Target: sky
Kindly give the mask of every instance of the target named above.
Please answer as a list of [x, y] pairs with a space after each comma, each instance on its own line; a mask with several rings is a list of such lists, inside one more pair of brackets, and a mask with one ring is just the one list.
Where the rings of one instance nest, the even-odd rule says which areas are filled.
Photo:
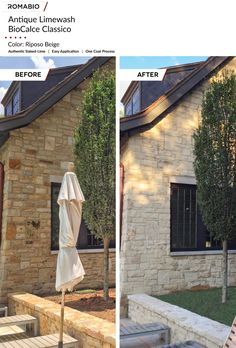
[[[0, 57], [0, 69], [15, 69], [13, 68], [22, 69], [29, 69], [33, 68], [38, 69], [54, 68], [71, 65], [82, 64], [88, 61], [92, 57], [50, 57], [34, 56], [32, 57]], [[0, 102], [5, 94], [12, 81], [0, 81]], [[0, 115], [4, 113], [3, 107], [0, 103]]]
[[[197, 62], [204, 61], [209, 57], [205, 56], [121, 56], [120, 59], [120, 69], [144, 69], [161, 68], [183, 64]], [[120, 81], [120, 100], [128, 87], [131, 81]]]
[[173, 66], [182, 64], [189, 63], [197, 62], [206, 60], [209, 57], [205, 56], [122, 56], [124, 57], [120, 57], [120, 69], [134, 69], [161, 68], [169, 66]]

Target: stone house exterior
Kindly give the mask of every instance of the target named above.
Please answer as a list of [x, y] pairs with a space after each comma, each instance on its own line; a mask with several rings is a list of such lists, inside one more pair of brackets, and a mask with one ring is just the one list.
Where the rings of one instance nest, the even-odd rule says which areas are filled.
[[[55, 292], [55, 274], [57, 254], [55, 231], [58, 223], [56, 216], [56, 199], [62, 177], [67, 169], [68, 162], [73, 161], [73, 135], [74, 129], [78, 124], [80, 117], [83, 96], [82, 94], [88, 86], [92, 73], [98, 69], [108, 69], [115, 72], [115, 57], [96, 57], [89, 60], [86, 64], [73, 67], [72, 72], [69, 67], [55, 72], [60, 74], [44, 84], [40, 82], [41, 96], [37, 89], [38, 82], [33, 82], [35, 87], [21, 83], [20, 93], [16, 94], [14, 90], [18, 84], [13, 82], [4, 98], [6, 116], [0, 120], [0, 226], [1, 235], [0, 258], [0, 302], [5, 302], [7, 294], [11, 292], [23, 291], [37, 294]], [[80, 257], [85, 269], [86, 275], [79, 288], [101, 288], [103, 283], [103, 250], [97, 247], [92, 236], [87, 235], [90, 239], [90, 245], [94, 248], [87, 248], [80, 250]], [[110, 251], [110, 285], [115, 285], [115, 251], [113, 247]], [[12, 105], [12, 112], [8, 111], [9, 98]], [[31, 100], [26, 98], [31, 94]], [[25, 92], [25, 99], [21, 99]]]
[[[206, 62], [168, 68], [163, 82], [148, 83], [132, 82], [125, 94], [122, 101], [128, 114], [120, 120], [121, 143], [121, 179], [122, 213], [121, 262], [121, 293], [124, 297], [128, 294], [143, 293], [155, 295], [186, 289], [213, 287], [220, 287], [222, 283], [221, 271], [222, 253], [218, 242], [214, 241], [201, 220], [201, 215], [196, 204], [196, 183], [193, 166], [193, 140], [192, 135], [200, 121], [202, 98], [211, 78], [221, 73], [225, 69], [236, 72], [236, 57], [210, 57]], [[229, 258], [229, 285], [236, 285], [236, 243], [232, 240]], [[146, 91], [149, 101], [145, 96]], [[137, 113], [132, 113], [133, 108]]]

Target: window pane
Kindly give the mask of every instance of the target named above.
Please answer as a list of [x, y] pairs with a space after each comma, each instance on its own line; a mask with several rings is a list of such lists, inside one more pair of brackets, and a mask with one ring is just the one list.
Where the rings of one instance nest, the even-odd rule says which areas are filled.
[[171, 247], [173, 250], [180, 249], [185, 250], [197, 248], [196, 229], [196, 187], [192, 185], [171, 184]]
[[193, 247], [197, 245], [197, 221], [196, 217], [197, 213], [196, 194], [196, 189], [192, 189], [190, 192], [191, 198], [190, 217], [190, 231], [191, 229], [190, 236], [190, 243], [192, 246]]
[[[171, 184], [171, 251], [198, 250], [214, 250], [222, 248], [221, 242], [215, 239], [203, 222], [200, 210], [197, 204], [197, 190], [196, 185], [175, 184]], [[236, 249], [236, 239], [229, 242], [229, 249]]]
[[20, 95], [19, 90], [17, 90], [13, 97], [12, 105], [13, 111], [13, 115], [20, 111]]
[[6, 105], [5, 110], [5, 115], [7, 116], [12, 115], [12, 103], [10, 102]]
[[138, 112], [139, 110], [140, 112], [140, 98], [139, 89], [138, 89], [134, 92], [133, 97], [133, 101], [132, 114], [134, 114]]
[[[202, 219], [202, 216], [199, 208], [197, 204], [197, 190], [196, 185], [175, 184], [171, 184], [171, 235], [170, 233], [171, 241], [171, 251], [198, 250], [213, 250], [222, 249], [222, 243], [214, 238], [212, 233], [208, 230]], [[228, 246], [230, 250], [236, 250], [236, 238], [228, 242]]]
[[51, 250], [58, 250], [59, 248], [59, 205], [57, 204], [57, 200], [59, 193], [61, 184], [56, 183], [52, 183], [51, 188]]
[[174, 187], [172, 187], [171, 194], [171, 240], [172, 248], [174, 249], [178, 248], [179, 235], [178, 234], [178, 188]]
[[125, 115], [128, 116], [132, 114], [132, 105], [131, 100], [126, 104], [125, 109]]

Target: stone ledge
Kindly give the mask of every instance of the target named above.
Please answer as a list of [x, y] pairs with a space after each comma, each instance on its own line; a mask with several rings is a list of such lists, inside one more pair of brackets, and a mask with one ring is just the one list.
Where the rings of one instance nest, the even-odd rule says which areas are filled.
[[[115, 324], [111, 323], [107, 321], [65, 306], [64, 332], [70, 334], [70, 332], [67, 332], [67, 328], [73, 331], [74, 337], [84, 341], [84, 334], [103, 343], [103, 345], [108, 344], [108, 347], [115, 347]], [[52, 333], [49, 327], [42, 327], [46, 316], [46, 326], [53, 322], [54, 326], [59, 328], [60, 318], [60, 305], [53, 302], [31, 294], [25, 293], [14, 293], [8, 295], [10, 314], [20, 314], [19, 312], [23, 309], [27, 312], [34, 315], [39, 319], [40, 327], [40, 334]], [[87, 344], [82, 346], [87, 347]]]
[[[170, 256], [195, 256], [200, 255], [198, 256], [207, 255], [222, 255], [222, 250], [206, 250], [202, 251], [180, 251], [170, 252]], [[228, 254], [236, 254], [236, 250], [228, 250]]]
[[[128, 295], [128, 314], [131, 319], [135, 316], [137, 322], [137, 318], [145, 318], [146, 321], [158, 320], [163, 323], [169, 325], [171, 329], [175, 328], [175, 331], [184, 335], [183, 339], [195, 339], [200, 343], [204, 344], [208, 343], [206, 347], [221, 347], [230, 331], [230, 327], [194, 313], [190, 311], [154, 298], [145, 294], [138, 294], [134, 295]], [[172, 336], [172, 340], [182, 339], [181, 337], [174, 337], [174, 333]], [[140, 316], [137, 315], [137, 311], [140, 311]]]

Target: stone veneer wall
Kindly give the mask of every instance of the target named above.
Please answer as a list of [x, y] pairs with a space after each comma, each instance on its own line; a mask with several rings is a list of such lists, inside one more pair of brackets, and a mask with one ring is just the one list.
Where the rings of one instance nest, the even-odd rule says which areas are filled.
[[[52, 292], [55, 288], [55, 272], [57, 255], [51, 252], [51, 182], [60, 181], [67, 169], [68, 162], [73, 161], [73, 138], [74, 128], [78, 125], [82, 104], [82, 94], [89, 84], [89, 77], [45, 113], [26, 127], [12, 131], [8, 140], [0, 150], [0, 160], [4, 165], [5, 174], [4, 191], [2, 242], [0, 250], [0, 302], [5, 302], [8, 291], [24, 291], [36, 293]], [[103, 277], [103, 252], [93, 252], [85, 253], [81, 251], [80, 256], [85, 269], [86, 275], [83, 281], [79, 284], [79, 288], [97, 288], [102, 287]], [[113, 250], [110, 255], [110, 286], [115, 285], [115, 254]], [[106, 65], [107, 69], [115, 70], [115, 60], [110, 60]]]
[[[180, 253], [170, 254], [170, 182], [192, 183], [195, 179], [193, 165], [193, 142], [192, 135], [199, 122], [203, 92], [209, 83], [206, 81], [200, 84], [187, 95], [158, 123], [147, 131], [130, 136], [121, 149], [121, 161], [124, 166], [124, 192], [121, 255], [121, 289], [122, 295], [137, 293], [160, 294], [178, 290], [202, 286], [219, 287], [221, 283], [221, 266], [222, 258], [219, 252]], [[232, 254], [229, 258], [229, 284], [236, 285], [236, 256]], [[235, 57], [225, 68], [236, 71], [236, 60]]]
[[[115, 324], [68, 307], [65, 307], [64, 325], [63, 332], [79, 340], [79, 347], [84, 348], [115, 348]], [[39, 334], [44, 335], [58, 333], [60, 325], [60, 305], [34, 295], [28, 294], [15, 294], [9, 295], [8, 300], [10, 315], [19, 314], [30, 314], [37, 318], [39, 323]]]
[[128, 295], [128, 315], [132, 320], [141, 324], [155, 322], [159, 322], [170, 326], [171, 343], [179, 342], [189, 340], [194, 340], [204, 345], [208, 348], [220, 348], [224, 343], [230, 331], [230, 327], [184, 309], [154, 298], [144, 294]]

